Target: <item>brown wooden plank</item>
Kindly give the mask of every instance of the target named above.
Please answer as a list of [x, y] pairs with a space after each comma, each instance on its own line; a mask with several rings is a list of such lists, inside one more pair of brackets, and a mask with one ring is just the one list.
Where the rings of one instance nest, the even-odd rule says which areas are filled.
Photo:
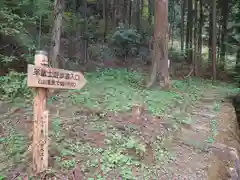
[[39, 66], [28, 64], [28, 86], [31, 87], [40, 87], [58, 89], [80, 89], [86, 84], [86, 80], [83, 75], [79, 72], [70, 71], [66, 70]]

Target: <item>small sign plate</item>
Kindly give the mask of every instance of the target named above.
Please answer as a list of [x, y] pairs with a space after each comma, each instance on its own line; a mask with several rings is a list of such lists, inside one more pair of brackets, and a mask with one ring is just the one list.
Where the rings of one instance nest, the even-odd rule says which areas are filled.
[[40, 66], [36, 66], [34, 65], [28, 64], [28, 86], [31, 87], [41, 87], [45, 88], [62, 89], [80, 89], [86, 84], [86, 80], [83, 75], [79, 72], [70, 71], [61, 69], [52, 68]]

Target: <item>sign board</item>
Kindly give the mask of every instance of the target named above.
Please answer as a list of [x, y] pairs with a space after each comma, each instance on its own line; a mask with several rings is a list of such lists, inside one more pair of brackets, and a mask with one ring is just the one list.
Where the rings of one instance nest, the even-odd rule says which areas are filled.
[[54, 88], [52, 89], [80, 89], [86, 84], [86, 80], [83, 75], [79, 72], [70, 71], [61, 69], [51, 68], [43, 66], [39, 66], [28, 64], [28, 86], [31, 87]]

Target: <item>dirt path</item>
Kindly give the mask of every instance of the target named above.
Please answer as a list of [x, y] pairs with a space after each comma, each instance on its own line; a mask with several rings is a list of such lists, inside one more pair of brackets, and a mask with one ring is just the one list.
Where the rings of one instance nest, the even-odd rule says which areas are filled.
[[[193, 107], [185, 112], [191, 116], [191, 125], [186, 124], [182, 126], [180, 131], [177, 132], [171, 140], [173, 140], [170, 147], [167, 147], [169, 152], [173, 152], [175, 158], [172, 162], [155, 167], [160, 170], [156, 173], [158, 177], [154, 179], [167, 180], [172, 180], [176, 179], [179, 180], [183, 179], [188, 180], [207, 180], [209, 176], [208, 172], [209, 166], [213, 156], [207, 150], [207, 146], [217, 140], [216, 136], [218, 131], [222, 131], [219, 128], [219, 123], [220, 121], [218, 115], [223, 117], [222, 118], [227, 120], [227, 115], [230, 111], [226, 111], [225, 116], [221, 114], [226, 107], [222, 107], [222, 109], [220, 112], [220, 105], [218, 102], [223, 96], [219, 89], [211, 88], [202, 99], [197, 102]], [[14, 116], [8, 117], [4, 115], [0, 116], [0, 118], [5, 119], [10, 119], [6, 122], [14, 123], [17, 115], [17, 119], [26, 120], [25, 116], [30, 112], [31, 114], [32, 110], [28, 109], [23, 112], [18, 112], [18, 114]], [[79, 139], [75, 139], [75, 141], [84, 139], [83, 137], [79, 132], [83, 131], [76, 128], [86, 128], [85, 131], [89, 130], [91, 120], [87, 119], [84, 126], [78, 121], [75, 122], [78, 126], [75, 127]], [[77, 107], [73, 108], [68, 108], [69, 112], [68, 114], [73, 114], [77, 112]], [[7, 110], [2, 106], [1, 111], [6, 113]], [[68, 124], [65, 117], [64, 122], [70, 127], [72, 124]], [[33, 128], [25, 127], [20, 129], [28, 130]], [[71, 123], [73, 123], [73, 117], [67, 119], [70, 119]], [[52, 110], [50, 111], [54, 114], [59, 114]], [[60, 115], [67, 112], [61, 111]], [[126, 119], [122, 119], [128, 123], [129, 123]], [[93, 121], [94, 125], [98, 121]], [[157, 129], [157, 125], [152, 125]], [[224, 124], [221, 128], [228, 125]], [[175, 109], [170, 111], [175, 112]], [[105, 124], [109, 121], [104, 121]], [[159, 125], [159, 119], [157, 123]], [[121, 120], [120, 123], [124, 123]], [[1, 167], [1, 161], [0, 163], [0, 169]], [[83, 118], [82, 123], [84, 124]], [[103, 123], [102, 121], [98, 123]], [[148, 155], [150, 153], [145, 153]], [[88, 117], [91, 119], [91, 116]], [[149, 122], [147, 122], [149, 126]]]
[[213, 142], [216, 134], [216, 129], [217, 123], [216, 119], [218, 107], [216, 103], [217, 98], [219, 98], [219, 92], [216, 90], [211, 90], [192, 108], [191, 115], [192, 121], [191, 125], [182, 127], [180, 132], [177, 133], [174, 138], [174, 142], [171, 148], [175, 155], [175, 159], [171, 164], [166, 164], [165, 171], [165, 175], [159, 178], [163, 180], [175, 179], [182, 180], [180, 179], [195, 180], [207, 180], [208, 178], [207, 172], [209, 163], [210, 154], [206, 149], [208, 144]]

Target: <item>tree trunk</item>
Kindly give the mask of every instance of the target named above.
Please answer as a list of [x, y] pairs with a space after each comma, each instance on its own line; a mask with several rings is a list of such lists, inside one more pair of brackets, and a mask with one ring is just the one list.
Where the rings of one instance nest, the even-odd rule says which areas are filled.
[[52, 67], [57, 68], [64, 68], [65, 66], [65, 62], [61, 61], [60, 56], [60, 41], [61, 37], [62, 23], [64, 8], [64, 0], [55, 0], [54, 3], [54, 20], [52, 34], [51, 45], [49, 57], [50, 61]]
[[181, 51], [183, 54], [184, 48], [184, 37], [185, 37], [184, 35], [185, 31], [184, 33], [184, 28], [185, 24], [184, 26], [185, 18], [185, 12], [186, 0], [182, 0], [181, 3]]
[[141, 0], [137, 0], [136, 3], [136, 7], [135, 5], [136, 9], [136, 28], [139, 33], [140, 30], [140, 25], [141, 11], [140, 6], [141, 8]]
[[212, 28], [213, 30], [212, 22], [213, 24], [212, 19], [213, 15], [212, 10], [212, 5], [210, 5], [209, 10], [209, 30], [208, 34], [209, 32], [208, 47], [209, 51], [208, 52], [208, 59], [210, 65], [212, 62]]
[[153, 0], [148, 0], [148, 21], [150, 27], [152, 25], [153, 15]]
[[216, 44], [217, 46], [216, 41], [216, 0], [211, 0], [213, 1], [212, 8], [212, 76], [214, 77], [212, 77], [215, 82], [216, 79]]
[[116, 27], [117, 23], [117, 19], [116, 21], [117, 17], [116, 8], [117, 0], [113, 0], [112, 3], [112, 21], [113, 27]]
[[108, 5], [108, 1], [107, 0], [103, 0], [103, 12], [104, 26], [104, 35], [103, 33], [104, 42], [106, 42], [106, 39], [108, 27], [108, 17], [107, 13], [108, 9], [107, 7]]
[[190, 63], [192, 63], [192, 55], [193, 51], [192, 48], [193, 26], [193, 12], [192, 8], [193, 4], [192, 0], [188, 0], [188, 10], [187, 25], [187, 33], [186, 46], [188, 61]]
[[[221, 46], [221, 38], [222, 24], [220, 23], [222, 18], [219, 14], [218, 16], [218, 20], [216, 21], [220, 22], [218, 24], [217, 31], [218, 29], [217, 36], [217, 58], [216, 56], [217, 61], [221, 67], [220, 58], [220, 54], [221, 48], [220, 50]], [[222, 68], [224, 68], [223, 65]]]
[[129, 21], [128, 16], [128, 7], [129, 1], [128, 0], [124, 0], [122, 5], [122, 9], [123, 13], [122, 11], [124, 22], [126, 24], [128, 24]]
[[[199, 22], [199, 37], [198, 46], [199, 50], [198, 51], [200, 55], [201, 58], [202, 52], [202, 46], [203, 42], [202, 44], [203, 40], [202, 35], [203, 31], [204, 21], [203, 6], [203, 0], [200, 0], [199, 3], [200, 3], [199, 6], [200, 6], [199, 9], [200, 7], [199, 11], [200, 15], [199, 19], [200, 17]], [[201, 63], [200, 61], [200, 65], [201, 67]]]
[[199, 75], [201, 74], [202, 68], [202, 40], [203, 42], [202, 33], [204, 23], [203, 14], [203, 4], [202, 0], [199, 0], [199, 16], [198, 14], [199, 19], [198, 26], [199, 24], [198, 29], [198, 51], [197, 49], [198, 53], [198, 61]]
[[174, 29], [176, 13], [175, 8], [175, 3], [174, 5], [175, 1], [173, 0], [172, 12], [171, 25], [170, 23], [169, 34], [170, 37], [169, 40], [171, 39], [171, 49], [173, 47], [174, 39]]
[[195, 76], [199, 76], [199, 62], [198, 45], [198, 40], [199, 38], [197, 34], [198, 32], [199, 25], [198, 20], [199, 18], [198, 13], [199, 15], [198, 6], [198, 0], [194, 0], [194, 27], [193, 39], [194, 41], [194, 53], [193, 60], [194, 74]]
[[128, 14], [128, 20], [129, 18], [128, 24], [130, 28], [132, 21], [132, 1], [129, 1]]
[[140, 8], [141, 14], [140, 18], [142, 18], [144, 14], [144, 9], [145, 5], [144, 0], [141, 0], [141, 3]]
[[82, 27], [81, 25], [81, 35], [82, 39], [81, 40], [81, 53], [83, 57], [83, 64], [86, 64], [88, 60], [88, 56], [87, 52], [88, 42], [86, 35], [87, 27], [87, 10], [86, 12], [87, 8], [87, 0], [84, 0], [84, 23]]
[[168, 0], [156, 0], [155, 3], [155, 23], [154, 42], [154, 46], [153, 57], [152, 62], [153, 60], [152, 67], [152, 71], [150, 77], [150, 81], [147, 85], [147, 87], [151, 87], [156, 81], [159, 81], [161, 87], [165, 89], [166, 88], [170, 88], [170, 83], [168, 67]]
[[[70, 59], [74, 58], [76, 50], [75, 44], [76, 32], [78, 31], [76, 27], [77, 27], [76, 18], [71, 18], [71, 20], [70, 20], [72, 28], [71, 28], [69, 33], [68, 34], [68, 58]], [[76, 1], [73, 1], [71, 9], [72, 8], [74, 10], [76, 10]], [[77, 13], [76, 16], [78, 15]]]
[[228, 23], [229, 9], [229, 1], [222, 0], [222, 18], [223, 16], [222, 23], [221, 39], [220, 43], [221, 41], [220, 48], [220, 65], [223, 66], [223, 70], [225, 66], [226, 49], [226, 45], [225, 40], [226, 42], [227, 27]]

